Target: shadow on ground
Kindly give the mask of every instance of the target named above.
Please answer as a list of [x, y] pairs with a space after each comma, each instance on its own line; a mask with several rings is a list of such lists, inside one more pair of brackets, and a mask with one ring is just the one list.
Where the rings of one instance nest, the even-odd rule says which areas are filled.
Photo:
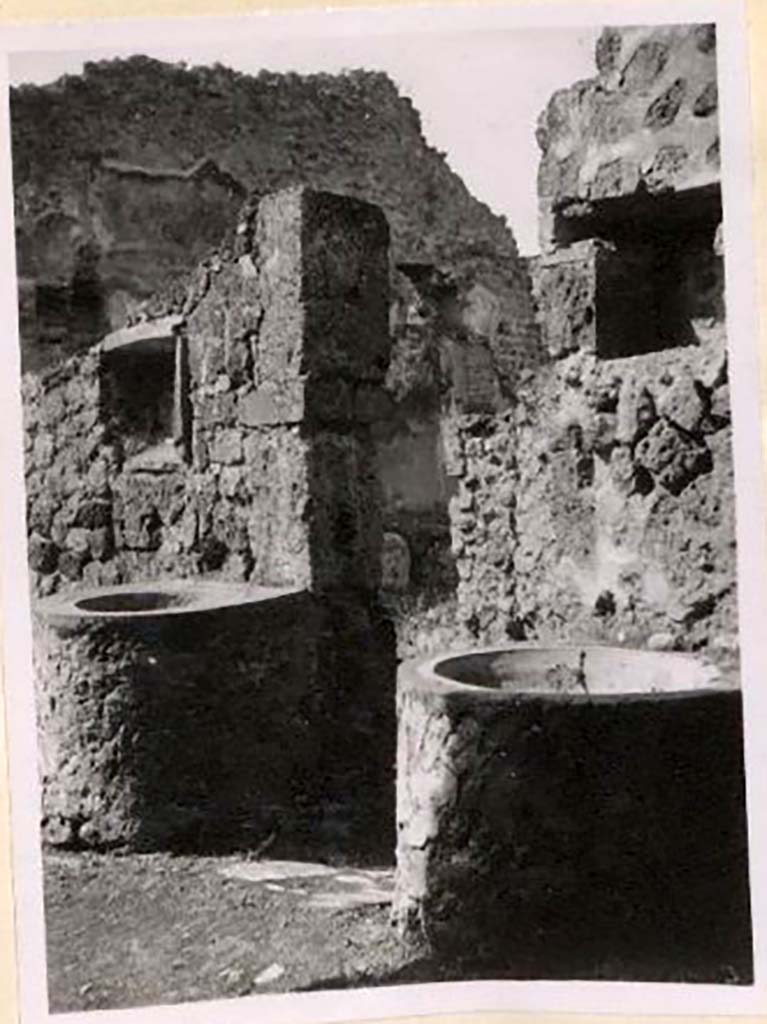
[[389, 920], [393, 872], [392, 863], [353, 864], [337, 857], [308, 862], [305, 852], [298, 867], [287, 864], [290, 850], [278, 847], [266, 857], [139, 854], [48, 853], [45, 858], [45, 898], [50, 1007], [52, 1012], [134, 1007], [248, 996], [261, 993], [300, 992], [447, 981], [493, 979], [563, 979], [673, 981], [742, 984], [749, 983], [748, 962], [730, 962], [717, 954], [712, 936], [702, 936], [695, 952], [660, 951], [641, 962], [620, 949], [555, 946], [535, 949], [529, 941], [509, 953], [510, 966], [503, 971], [457, 956], [448, 967], [402, 944]]

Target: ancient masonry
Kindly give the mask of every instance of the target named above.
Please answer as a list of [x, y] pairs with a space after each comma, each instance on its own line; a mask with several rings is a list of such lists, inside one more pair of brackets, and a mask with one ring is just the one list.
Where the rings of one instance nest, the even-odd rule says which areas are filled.
[[474, 648], [436, 659], [405, 661], [398, 672], [397, 873], [394, 916], [403, 937], [451, 961], [470, 955], [502, 967], [544, 961], [554, 972], [571, 970], [585, 948], [596, 958], [615, 959], [644, 972], [667, 968], [695, 949], [750, 976], [749, 892], [740, 692], [703, 659], [687, 654], [585, 645], [550, 648], [537, 642], [510, 645], [504, 650]]
[[[543, 348], [542, 364], [521, 374], [513, 399], [497, 408], [443, 419], [447, 473], [455, 485], [449, 512], [457, 572], [457, 616], [468, 648], [403, 663], [398, 673], [397, 876], [394, 916], [403, 937], [452, 962], [468, 954], [500, 968], [544, 961], [553, 971], [568, 970], [574, 948], [654, 974], [649, 962], [677, 963], [680, 949], [732, 965], [743, 981], [752, 977], [741, 699], [738, 672], [732, 440], [726, 352], [715, 41], [711, 26], [603, 31], [597, 47], [598, 76], [555, 95], [538, 122], [541, 256], [529, 261]], [[703, 650], [701, 660], [676, 651]]]
[[451, 469], [459, 489], [451, 504], [454, 554], [458, 562], [460, 618], [475, 639], [539, 637], [588, 638], [689, 649], [707, 645], [727, 652], [736, 646], [735, 546], [730, 411], [727, 372], [716, 101], [715, 37], [710, 26], [604, 31], [597, 47], [598, 76], [554, 95], [539, 121], [538, 138], [542, 153], [539, 188], [542, 255], [530, 262], [546, 359], [539, 371], [523, 382], [512, 405], [500, 416], [472, 416], [453, 423]]
[[[184, 320], [166, 319], [117, 332], [26, 389], [32, 569], [39, 579], [77, 581], [98, 587], [202, 576], [291, 589], [294, 597], [253, 608], [259, 592], [226, 598], [215, 616], [106, 621], [81, 612], [62, 619], [56, 603], [39, 617], [35, 649], [40, 717], [45, 731], [44, 833], [51, 842], [155, 844], [201, 828], [220, 837], [245, 818], [252, 838], [259, 824], [243, 805], [258, 780], [259, 804], [276, 803], [282, 829], [320, 785], [323, 799], [364, 802], [378, 829], [392, 817], [391, 766], [394, 745], [393, 642], [378, 605], [381, 539], [378, 492], [365, 409], [388, 364], [388, 228], [380, 210], [356, 200], [296, 188], [263, 199], [250, 231], [219, 269]], [[136, 768], [142, 748], [153, 768]]]
[[[441, 155], [424, 143], [418, 115], [383, 74], [356, 72], [341, 76], [261, 74], [254, 78], [219, 68], [188, 69], [138, 58], [87, 65], [84, 73], [43, 88], [26, 86], [13, 91], [13, 148], [23, 364], [35, 373], [94, 343], [111, 330], [147, 319], [185, 315], [226, 256], [222, 242], [238, 219], [242, 233], [261, 195], [299, 185], [348, 195], [381, 205], [392, 230], [391, 307], [392, 358], [381, 387], [367, 406], [382, 500], [387, 585], [405, 649], [432, 635], [435, 615], [453, 625], [454, 560], [451, 554], [447, 502], [451, 487], [441, 454], [440, 417], [447, 407], [486, 410], [514, 393], [519, 371], [540, 356], [529, 278], [506, 224], [471, 196]], [[72, 569], [65, 558], [61, 582], [65, 586]], [[61, 585], [48, 578], [45, 589]]]
[[[505, 225], [474, 199], [421, 137], [418, 117], [383, 75], [239, 77], [221, 69], [191, 71], [140, 60], [88, 67], [84, 78], [14, 93], [14, 150], [23, 346], [30, 371], [24, 381], [30, 569], [36, 597], [174, 576], [285, 586], [308, 591], [322, 610], [317, 649], [328, 720], [350, 721], [346, 766], [360, 766], [373, 748], [390, 767], [392, 755], [393, 618], [400, 655], [465, 642], [555, 638], [707, 651], [725, 659], [736, 656], [735, 532], [721, 241], [715, 38], [710, 26], [604, 30], [597, 47], [597, 75], [555, 95], [539, 121], [541, 257], [523, 262]], [[77, 111], [82, 103], [100, 112], [98, 147]]]
[[[643, 642], [653, 635], [669, 646], [732, 645], [735, 629], [734, 544], [730, 418], [727, 383], [720, 220], [715, 40], [709, 27], [604, 31], [597, 48], [598, 76], [554, 96], [539, 122], [542, 255], [525, 268], [491, 216], [465, 196], [459, 204], [482, 238], [482, 261], [470, 261], [464, 230], [448, 254], [449, 233], [436, 213], [414, 244], [401, 213], [413, 201], [389, 186], [398, 167], [379, 127], [374, 134], [386, 156], [372, 198], [385, 194], [387, 214], [399, 226], [392, 304], [393, 350], [388, 370], [365, 363], [369, 382], [355, 398], [355, 416], [368, 422], [372, 461], [380, 485], [386, 541], [387, 586], [405, 592], [399, 633], [407, 651], [429, 643], [429, 636], [411, 628], [436, 587], [450, 623], [476, 638], [575, 634]], [[176, 451], [194, 448], [195, 465], [222, 466], [218, 492], [228, 514], [208, 510], [198, 518], [178, 497], [179, 473], [162, 477], [145, 465], [126, 488], [113, 470], [146, 446], [168, 424], [140, 424], [139, 403], [170, 417], [173, 368], [169, 347], [150, 341], [155, 396], [131, 387], [128, 374], [114, 379], [113, 424], [108, 428], [98, 412], [101, 357], [95, 353], [28, 383], [31, 557], [38, 593], [73, 583], [130, 579], [147, 570], [209, 571], [240, 579], [264, 573], [264, 559], [283, 560], [282, 542], [254, 551], [237, 514], [242, 440], [232, 430], [248, 369], [274, 357], [262, 346], [232, 346], [226, 341], [258, 316], [241, 284], [232, 285], [231, 257], [221, 245], [185, 285], [175, 285], [153, 302], [166, 319], [134, 330], [171, 333], [186, 321], [193, 334], [208, 316], [209, 353], [200, 392], [194, 355], [179, 368]], [[42, 290], [73, 261], [43, 228], [64, 212], [30, 213], [46, 201], [57, 165], [34, 157], [23, 133], [16, 146], [20, 238], [32, 238]], [[343, 81], [258, 79], [258, 87], [322, 95], [331, 106], [347, 94], [367, 111], [374, 96], [387, 96], [389, 112], [414, 117], [379, 77]], [[65, 112], [72, 106], [66, 81], [57, 91], [22, 90], [14, 102]], [[67, 252], [106, 232], [85, 220], [71, 198]], [[97, 92], [129, 69], [91, 68], [86, 78]], [[125, 288], [109, 282], [116, 254], [101, 254], [102, 293], [113, 296]], [[210, 296], [195, 306], [208, 289], [233, 288], [214, 324]], [[460, 188], [452, 177], [433, 203], [452, 204]], [[541, 342], [531, 335], [531, 284], [537, 304]], [[444, 270], [424, 262], [423, 247], [447, 257]], [[125, 157], [132, 134], [109, 123]], [[82, 478], [87, 492], [110, 494], [81, 509]], [[243, 246], [250, 221], [243, 216], [235, 242]], [[119, 259], [144, 263], [125, 242]], [[162, 211], [177, 225], [179, 208], [169, 201]], [[161, 487], [162, 500], [143, 502], [142, 493]], [[193, 437], [189, 430], [194, 406], [201, 407]], [[354, 174], [342, 155], [337, 174]], [[192, 373], [188, 395], [179, 380]]]

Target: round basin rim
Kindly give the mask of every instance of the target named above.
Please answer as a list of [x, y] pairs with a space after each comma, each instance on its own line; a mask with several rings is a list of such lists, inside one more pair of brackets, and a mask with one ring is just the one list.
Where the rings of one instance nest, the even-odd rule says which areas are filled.
[[[473, 695], [478, 699], [512, 703], [516, 701], [536, 701], [572, 703], [603, 703], [650, 700], [654, 701], [687, 698], [714, 694], [740, 692], [739, 686], [726, 684], [713, 663], [691, 652], [673, 651], [655, 651], [648, 649], [590, 642], [542, 643], [531, 641], [519, 641], [502, 644], [476, 647], [464, 647], [439, 652], [424, 658], [410, 659], [401, 663], [398, 672], [400, 684], [437, 694]], [[610, 652], [630, 657], [655, 656], [670, 660], [697, 664], [703, 669], [710, 668], [715, 675], [711, 683], [663, 691], [631, 690], [604, 693], [594, 692], [560, 692], [553, 690], [501, 690], [496, 687], [454, 680], [440, 674], [435, 668], [441, 663], [469, 656], [507, 654], [529, 651], [544, 653], [592, 651], [596, 650]]]
[[[32, 607], [33, 613], [44, 620], [63, 619], [99, 620], [104, 619], [123, 620], [182, 615], [222, 607], [229, 607], [299, 595], [307, 592], [301, 587], [274, 587], [229, 581], [197, 579], [193, 580], [175, 579], [151, 579], [145, 581], [96, 587], [89, 587], [49, 596], [35, 601]], [[148, 593], [176, 598], [189, 598], [164, 607], [135, 610], [109, 610], [81, 607], [80, 602], [111, 597], [120, 597]]]

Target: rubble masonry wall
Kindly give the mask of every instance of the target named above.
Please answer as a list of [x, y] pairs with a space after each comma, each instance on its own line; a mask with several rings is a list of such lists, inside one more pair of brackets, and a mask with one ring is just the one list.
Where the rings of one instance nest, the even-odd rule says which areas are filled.
[[[715, 40], [709, 25], [648, 30], [604, 30], [597, 47], [598, 77], [554, 96], [542, 119], [540, 197], [543, 211], [544, 253], [530, 262], [546, 359], [524, 379], [504, 414], [460, 419], [454, 432], [456, 494], [451, 503], [453, 550], [459, 567], [459, 617], [469, 636], [486, 642], [504, 637], [586, 639], [687, 649], [707, 646], [729, 659], [737, 647], [736, 568], [732, 444], [718, 168], [705, 155], [717, 138]], [[688, 155], [673, 173], [649, 183], [636, 170], [661, 164], [673, 137]], [[623, 173], [602, 189], [596, 167], [619, 151]], [[659, 96], [668, 100], [660, 121], [647, 120], [661, 105]], [[669, 106], [669, 80], [681, 82]]]

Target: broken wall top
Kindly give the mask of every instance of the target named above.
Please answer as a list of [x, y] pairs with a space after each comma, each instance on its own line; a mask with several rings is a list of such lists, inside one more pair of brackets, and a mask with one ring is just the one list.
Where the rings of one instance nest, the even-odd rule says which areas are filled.
[[297, 185], [349, 195], [381, 205], [391, 226], [394, 262], [420, 262], [453, 268], [471, 278], [479, 266], [511, 292], [524, 292], [524, 272], [506, 222], [474, 198], [440, 153], [423, 139], [419, 114], [384, 73], [357, 71], [338, 75], [240, 74], [222, 67], [188, 68], [139, 57], [86, 65], [83, 75], [68, 76], [48, 86], [24, 86], [11, 90], [13, 172], [25, 366], [35, 369], [83, 347], [137, 314], [150, 297], [185, 276], [220, 240], [245, 199]]
[[597, 76], [555, 93], [538, 121], [537, 138], [542, 154], [538, 177], [540, 242], [543, 250], [599, 233], [587, 224], [611, 200], [623, 200], [621, 216], [665, 216], [666, 207], [657, 201], [678, 192], [700, 197], [704, 203], [717, 203], [720, 177], [716, 45], [715, 29], [711, 24], [651, 28], [604, 28], [596, 45]]

